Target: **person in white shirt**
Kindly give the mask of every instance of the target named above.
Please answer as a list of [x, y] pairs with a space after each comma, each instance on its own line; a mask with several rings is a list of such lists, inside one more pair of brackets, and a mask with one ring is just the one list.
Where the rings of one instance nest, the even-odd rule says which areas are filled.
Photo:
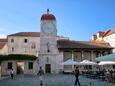
[[10, 72], [11, 78], [12, 80], [14, 77], [14, 71], [15, 70], [11, 69], [11, 74]]

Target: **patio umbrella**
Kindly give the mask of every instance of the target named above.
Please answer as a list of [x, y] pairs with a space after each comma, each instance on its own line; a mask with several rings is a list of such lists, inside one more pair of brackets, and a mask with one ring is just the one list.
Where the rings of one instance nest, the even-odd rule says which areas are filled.
[[80, 62], [80, 65], [98, 65], [96, 64], [98, 63], [87, 60], [82, 60], [84, 61]]
[[115, 61], [115, 53], [111, 54], [99, 57], [94, 60], [101, 61]]
[[74, 68], [74, 65], [79, 65], [81, 63], [71, 60], [73, 59], [69, 59], [67, 60], [60, 65], [63, 65], [67, 67], [64, 68], [64, 72], [73, 72]]
[[115, 62], [113, 61], [102, 61], [97, 64], [99, 65], [115, 65]]
[[62, 63], [62, 65], [78, 65], [80, 63], [75, 61], [74, 61], [71, 59], [68, 60]]

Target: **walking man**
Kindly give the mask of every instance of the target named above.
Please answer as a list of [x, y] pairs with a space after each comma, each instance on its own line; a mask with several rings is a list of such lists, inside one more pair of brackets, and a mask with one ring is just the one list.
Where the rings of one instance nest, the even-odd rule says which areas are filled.
[[75, 79], [76, 77], [74, 85], [77, 85], [77, 82], [79, 86], [80, 86], [79, 77], [79, 70], [77, 66], [75, 69]]
[[38, 74], [39, 75], [40, 83], [41, 86], [43, 85], [43, 81], [44, 69], [43, 71], [42, 67], [40, 67]]

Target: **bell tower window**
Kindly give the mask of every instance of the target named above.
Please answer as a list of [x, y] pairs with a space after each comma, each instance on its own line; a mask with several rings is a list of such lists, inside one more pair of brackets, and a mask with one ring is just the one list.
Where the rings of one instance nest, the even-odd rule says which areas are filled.
[[24, 43], [27, 43], [29, 41], [26, 39], [24, 39]]

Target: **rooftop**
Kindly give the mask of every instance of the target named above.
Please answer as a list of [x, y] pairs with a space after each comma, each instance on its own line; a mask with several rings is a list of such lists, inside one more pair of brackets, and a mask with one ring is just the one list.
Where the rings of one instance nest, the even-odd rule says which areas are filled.
[[49, 13], [49, 9], [47, 9], [47, 13], [42, 15], [41, 18], [41, 20], [56, 20], [55, 16], [54, 15]]
[[31, 37], [40, 37], [40, 32], [20, 32], [16, 33], [8, 35], [9, 36], [18, 36]]
[[114, 33], [115, 33], [115, 32], [114, 28], [113, 30], [109, 30], [105, 31], [105, 34], [104, 32], [103, 37], [108, 36]]
[[5, 45], [7, 41], [7, 39], [1, 38], [0, 41], [0, 49], [2, 49]]
[[92, 49], [97, 48], [105, 48], [103, 49], [107, 48], [112, 49], [112, 47], [105, 45], [94, 44], [90, 42], [78, 41], [64, 40], [58, 40], [58, 48], [88, 48]]

